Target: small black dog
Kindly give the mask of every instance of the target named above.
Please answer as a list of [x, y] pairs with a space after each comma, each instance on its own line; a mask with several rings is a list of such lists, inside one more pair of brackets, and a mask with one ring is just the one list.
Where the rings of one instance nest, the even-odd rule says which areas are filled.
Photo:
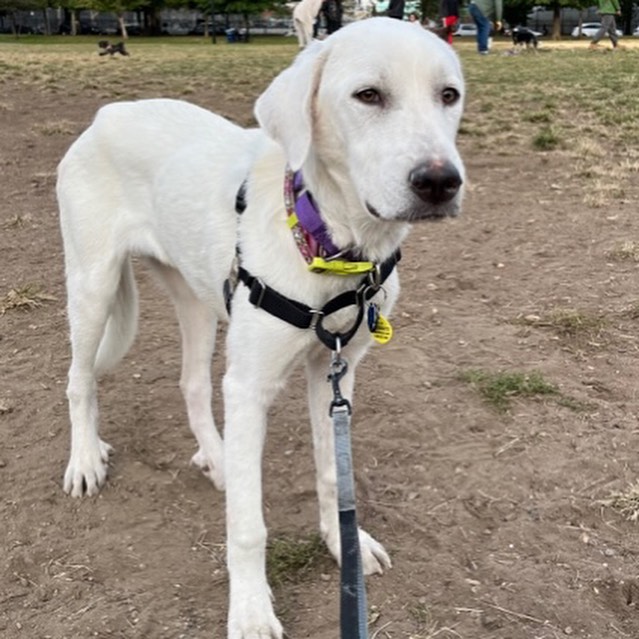
[[516, 27], [513, 31], [513, 44], [516, 46], [524, 46], [528, 49], [532, 46], [535, 50], [537, 47], [537, 37], [532, 31], [528, 31], [525, 27]]
[[536, 35], [527, 29], [523, 27], [518, 27], [513, 30], [512, 34], [513, 44], [517, 46], [524, 46], [528, 48], [532, 47], [536, 49], [538, 45], [538, 41]]
[[100, 56], [109, 55], [113, 56], [114, 54], [119, 53], [124, 56], [128, 56], [129, 54], [125, 47], [124, 42], [120, 42], [112, 44], [105, 40], [98, 41], [98, 46], [101, 50], [99, 53]]

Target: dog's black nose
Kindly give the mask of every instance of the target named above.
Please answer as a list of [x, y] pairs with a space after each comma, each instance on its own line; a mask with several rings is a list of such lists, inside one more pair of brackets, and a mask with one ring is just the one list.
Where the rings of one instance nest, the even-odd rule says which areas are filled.
[[439, 204], [449, 201], [455, 197], [462, 183], [462, 179], [457, 169], [449, 162], [424, 162], [411, 170], [408, 177], [411, 188], [423, 201], [432, 204]]

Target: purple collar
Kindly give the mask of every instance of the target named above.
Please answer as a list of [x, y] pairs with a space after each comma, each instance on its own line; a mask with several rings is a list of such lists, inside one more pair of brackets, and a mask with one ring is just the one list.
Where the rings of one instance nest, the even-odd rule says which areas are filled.
[[296, 171], [293, 175], [293, 195], [295, 203], [295, 212], [299, 223], [306, 232], [316, 243], [322, 254], [316, 256], [328, 258], [336, 256], [340, 251], [334, 244], [331, 239], [326, 226], [320, 215], [312, 195], [305, 187], [301, 171]]

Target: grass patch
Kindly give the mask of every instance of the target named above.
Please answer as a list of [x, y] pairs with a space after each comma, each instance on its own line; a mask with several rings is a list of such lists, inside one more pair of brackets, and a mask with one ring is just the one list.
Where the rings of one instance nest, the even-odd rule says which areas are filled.
[[309, 575], [318, 573], [317, 566], [321, 561], [330, 559], [328, 551], [319, 534], [314, 534], [306, 538], [276, 537], [268, 542], [266, 564], [268, 580], [275, 588], [285, 583], [298, 583]]
[[594, 315], [577, 309], [565, 308], [554, 309], [544, 316], [528, 315], [517, 321], [527, 325], [551, 329], [559, 336], [564, 338], [592, 340], [599, 337], [602, 330], [608, 325], [605, 317], [601, 315]]
[[17, 213], [7, 220], [3, 226], [8, 229], [16, 229], [24, 227], [32, 222], [32, 216], [29, 214], [24, 215]]
[[66, 135], [74, 135], [76, 132], [76, 125], [73, 123], [62, 119], [61, 121], [49, 122], [34, 125], [35, 130], [45, 136]]
[[533, 139], [533, 148], [542, 151], [547, 151], [556, 149], [560, 143], [560, 138], [552, 127], [544, 127]]
[[0, 306], [0, 314], [4, 314], [7, 310], [15, 310], [30, 311], [41, 306], [45, 303], [51, 301], [56, 301], [55, 297], [43, 292], [39, 286], [35, 284], [28, 284], [24, 286], [13, 288], [5, 295]]
[[536, 372], [527, 373], [511, 372], [497, 372], [493, 373], [480, 370], [472, 370], [464, 372], [460, 375], [461, 380], [468, 383], [477, 390], [485, 401], [500, 412], [506, 412], [509, 408], [514, 397], [524, 397], [528, 398], [540, 396], [557, 395], [559, 392], [556, 386], [546, 381], [540, 373]]
[[639, 262], [639, 242], [633, 241], [626, 241], [621, 245], [607, 252], [606, 255], [607, 259], [614, 261], [626, 261]]
[[528, 122], [533, 123], [550, 124], [552, 120], [551, 115], [545, 111], [537, 112], [529, 114], [524, 116], [524, 120]]
[[619, 512], [625, 518], [629, 521], [636, 523], [639, 519], [639, 481], [631, 484], [625, 492], [614, 493], [607, 499], [602, 501], [603, 504]]

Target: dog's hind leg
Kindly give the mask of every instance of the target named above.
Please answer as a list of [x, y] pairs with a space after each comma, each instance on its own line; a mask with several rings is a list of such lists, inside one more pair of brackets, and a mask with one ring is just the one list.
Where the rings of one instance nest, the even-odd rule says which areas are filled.
[[[320, 513], [320, 532], [330, 551], [339, 563], [341, 554], [337, 502], [336, 471], [333, 427], [328, 410], [332, 399], [331, 386], [326, 380], [330, 359], [330, 355], [316, 356], [308, 357], [306, 368], [310, 412], [313, 434], [314, 453], [317, 477], [316, 481]], [[364, 574], [382, 573], [384, 569], [391, 567], [391, 561], [383, 546], [360, 527], [359, 540]], [[355, 353], [348, 348], [349, 352], [346, 356], [349, 368], [340, 385], [342, 395], [351, 401], [353, 395], [355, 366], [365, 351]]]
[[71, 425], [71, 454], [64, 478], [63, 489], [74, 497], [96, 494], [106, 479], [109, 455], [113, 449], [98, 437], [97, 376], [117, 362], [129, 348], [134, 336], [137, 316], [137, 294], [129, 261], [119, 262], [114, 260], [107, 264], [87, 266], [87, 260], [80, 260], [75, 266], [69, 258], [67, 265], [68, 310], [71, 333], [72, 361], [69, 371], [67, 392]]
[[194, 293], [180, 273], [174, 268], [152, 261], [153, 268], [167, 290], [175, 306], [180, 326], [182, 341], [182, 368], [180, 382], [180, 388], [186, 404], [189, 425], [199, 445], [199, 449], [192, 458], [191, 463], [200, 469], [209, 480], [221, 491], [224, 487], [224, 476], [223, 443], [214, 422], [211, 405], [212, 400], [211, 361], [214, 352], [217, 317]]

